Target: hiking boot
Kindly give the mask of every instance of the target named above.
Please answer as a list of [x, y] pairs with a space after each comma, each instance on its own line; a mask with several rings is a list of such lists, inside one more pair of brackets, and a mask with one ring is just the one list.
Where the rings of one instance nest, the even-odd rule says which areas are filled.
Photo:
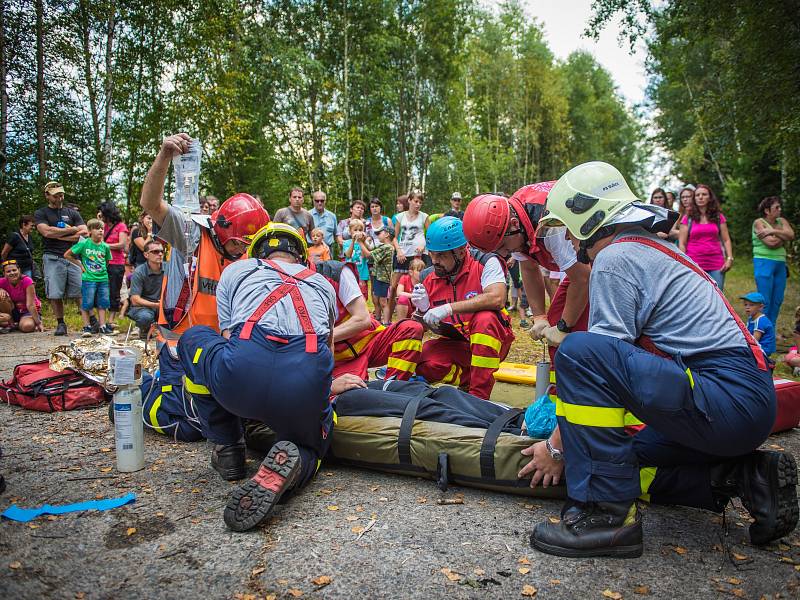
[[67, 328], [65, 322], [59, 322], [54, 332], [54, 336], [62, 336], [67, 335]]
[[98, 334], [100, 331], [100, 327], [99, 322], [97, 318], [94, 314], [91, 314], [89, 320], [89, 324], [91, 328], [91, 332], [94, 334]]
[[796, 492], [797, 476], [797, 467], [794, 457], [789, 453], [769, 451], [755, 451], [747, 455], [711, 467], [711, 488], [716, 498], [721, 501], [722, 509], [730, 498], [739, 497], [754, 521], [748, 529], [752, 543], [756, 545], [763, 545], [785, 536], [793, 531], [797, 525], [799, 512]]
[[84, 327], [83, 326], [81, 337], [86, 338], [92, 337], [93, 333], [93, 328], [89, 325]]
[[257, 420], [245, 419], [243, 421], [245, 443], [248, 450], [251, 450], [263, 456], [267, 454], [277, 441], [277, 434], [265, 424]]
[[621, 558], [633, 558], [641, 556], [643, 551], [641, 517], [634, 502], [594, 502], [585, 504], [575, 503], [562, 509], [562, 520], [556, 524], [547, 521], [536, 525], [530, 539], [531, 545], [544, 553], [567, 557], [588, 557], [605, 556]]
[[240, 442], [230, 445], [216, 445], [212, 451], [211, 462], [212, 467], [218, 472], [224, 480], [231, 481], [243, 479], [246, 475], [246, 460], [245, 453], [246, 451], [244, 442]]
[[524, 318], [520, 320], [520, 327], [524, 329], [529, 329], [530, 327], [530, 323]]
[[254, 476], [231, 494], [224, 512], [224, 521], [229, 528], [235, 531], [245, 531], [251, 529], [267, 519], [283, 494], [292, 488], [299, 477], [302, 465], [299, 450], [296, 445], [288, 441], [282, 441], [275, 444], [269, 452]]
[[113, 335], [115, 331], [113, 327], [114, 326], [108, 325], [110, 324], [105, 324], [105, 325], [99, 328], [99, 333], [106, 335]]

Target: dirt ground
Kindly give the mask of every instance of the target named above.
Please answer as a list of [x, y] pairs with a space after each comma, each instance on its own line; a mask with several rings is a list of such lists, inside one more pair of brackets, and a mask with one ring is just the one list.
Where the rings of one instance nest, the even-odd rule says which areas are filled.
[[[302, 494], [278, 508], [267, 526], [244, 535], [226, 529], [221, 514], [231, 484], [221, 481], [209, 464], [208, 444], [183, 444], [146, 432], [146, 469], [129, 475], [115, 472], [113, 431], [107, 419], [106, 407], [69, 413], [41, 414], [3, 405], [0, 409], [0, 439], [4, 452], [0, 465], [9, 487], [0, 498], [0, 512], [13, 503], [27, 507], [69, 503], [136, 492], [136, 503], [105, 512], [88, 512], [38, 519], [28, 524], [0, 521], [0, 598], [126, 599], [198, 597], [216, 599], [325, 597], [410, 598], [703, 598], [800, 598], [800, 532], [763, 549], [748, 545], [747, 516], [741, 507], [727, 509], [727, 536], [719, 515], [691, 509], [655, 506], [645, 507], [645, 552], [642, 558], [626, 561], [606, 559], [572, 560], [541, 555], [527, 545], [533, 523], [559, 514], [559, 502], [456, 488], [442, 494], [431, 481], [327, 465]], [[46, 356], [58, 339], [49, 334], [10, 334], [0, 338], [0, 377], [7, 378], [16, 363]], [[766, 445], [800, 452], [800, 429], [770, 437]], [[529, 361], [533, 349], [524, 349], [510, 358]], [[462, 499], [463, 504], [438, 505], [441, 497]]]

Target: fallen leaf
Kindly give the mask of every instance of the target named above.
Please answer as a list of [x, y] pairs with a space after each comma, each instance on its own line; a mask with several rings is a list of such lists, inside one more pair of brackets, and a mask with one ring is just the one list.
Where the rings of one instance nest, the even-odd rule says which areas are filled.
[[133, 527], [129, 527], [128, 529], [127, 527], [126, 534], [128, 536], [130, 536], [136, 533], [137, 532], [137, 528]]
[[736, 585], [740, 585], [742, 582], [742, 580], [734, 577], [731, 577], [726, 580], [729, 584]]
[[551, 523], [556, 524], [560, 523], [560, 519], [555, 517], [550, 516], [548, 519]]
[[358, 505], [355, 507], [355, 511], [358, 512], [362, 512], [364, 511], [364, 507], [362, 505]]
[[320, 587], [328, 586], [332, 581], [332, 577], [324, 575], [316, 578], [312, 579], [312, 583]]
[[795, 564], [795, 562], [792, 558], [784, 556], [780, 556], [778, 561], [791, 564]]
[[633, 591], [635, 594], [642, 595], [648, 595], [650, 594], [650, 590], [648, 586], [645, 585], [642, 585], [634, 587]]
[[687, 554], [687, 549], [681, 546], [675, 546], [671, 548], [674, 552], [680, 555], [684, 555]]
[[485, 571], [483, 569], [479, 568], [475, 568], [474, 570], [473, 568], [473, 573], [478, 576], [482, 576], [485, 575]]
[[611, 591], [610, 589], [607, 589], [602, 592], [602, 596], [611, 600], [621, 600], [622, 598], [622, 594], [618, 592]]
[[520, 567], [519, 569], [518, 567], [518, 572], [523, 575], [530, 573], [531, 569], [527, 567]]
[[386, 497], [380, 497], [379, 500], [381, 502], [387, 502], [388, 500], [388, 498]]
[[417, 498], [417, 503], [422, 504], [427, 503], [427, 499], [428, 498], [421, 496]]
[[351, 528], [351, 532], [355, 534], [359, 534], [363, 532], [364, 531], [364, 527], [360, 526], [355, 526]]
[[84, 599], [86, 595], [85, 592], [77, 592], [75, 595], [76, 600], [82, 600]]
[[357, 521], [359, 518], [358, 516], [354, 515], [348, 515], [345, 519], [349, 522]]
[[380, 486], [372, 486], [371, 488], [370, 486], [370, 491], [374, 492], [378, 490]]
[[289, 583], [287, 579], [277, 579], [276, 582], [281, 585], [285, 585]]
[[800, 565], [795, 565], [794, 568], [795, 570], [800, 572]]
[[164, 517], [165, 515], [165, 513], [161, 512], [157, 512], [156, 515], [158, 517]]
[[521, 595], [527, 597], [535, 597], [538, 591], [534, 586], [526, 584], [521, 591]]
[[10, 563], [9, 566], [12, 569], [19, 569], [23, 566], [22, 565], [20, 561], [14, 561]]
[[722, 546], [718, 544], [716, 544], [712, 546], [713, 550], [714, 550], [718, 552], [722, 552], [723, 550]]
[[319, 490], [320, 493], [325, 495], [329, 495], [333, 493], [333, 490], [329, 489], [323, 489]]
[[108, 466], [110, 467], [104, 467], [100, 468], [100, 472], [105, 473], [111, 472], [113, 468], [114, 467]]
[[262, 573], [266, 570], [266, 567], [262, 566], [261, 566], [254, 568], [251, 572], [251, 576], [256, 576]]
[[301, 590], [294, 588], [288, 589], [288, 593], [292, 596], [296, 598], [303, 596], [303, 592]]
[[459, 581], [462, 576], [456, 572], [455, 572], [448, 568], [442, 568], [441, 571], [450, 581]]
[[30, 524], [29, 522], [28, 527], [32, 529], [36, 529], [39, 528], [39, 525], [31, 523]]
[[175, 488], [172, 493], [179, 494], [184, 492], [183, 488]]
[[519, 557], [518, 562], [520, 564], [529, 565], [531, 564], [528, 558], [524, 556], [520, 558]]
[[199, 493], [202, 491], [198, 488], [194, 488], [190, 491], [193, 493]]
[[264, 597], [264, 600], [277, 600], [277, 595], [275, 594], [269, 594]]
[[558, 579], [550, 579], [549, 582], [552, 585], [560, 585], [561, 583], [562, 582]]
[[775, 444], [770, 444], [769, 447], [776, 450], [780, 451], [784, 451], [784, 448], [779, 445]]
[[743, 589], [739, 588], [735, 588], [730, 590], [730, 593], [737, 597], [741, 598], [745, 597], [745, 592]]
[[338, 511], [339, 509], [340, 508], [336, 505], [328, 505], [327, 508], [330, 511]]
[[742, 561], [742, 560], [746, 560], [749, 558], [745, 555], [744, 555], [736, 553], [732, 553], [732, 555], [734, 559]]
[[105, 447], [100, 449], [101, 452], [106, 453], [111, 452], [111, 448]]

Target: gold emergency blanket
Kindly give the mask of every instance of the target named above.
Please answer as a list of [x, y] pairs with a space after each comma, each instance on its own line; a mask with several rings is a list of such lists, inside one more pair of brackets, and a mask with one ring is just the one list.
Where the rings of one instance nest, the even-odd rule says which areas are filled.
[[[61, 371], [67, 368], [73, 369], [93, 381], [105, 386], [108, 368], [108, 357], [109, 349], [113, 346], [122, 346], [121, 342], [109, 336], [95, 336], [90, 338], [84, 338], [73, 340], [69, 344], [56, 347], [52, 352], [49, 363], [50, 368], [57, 371]], [[158, 363], [155, 345], [151, 343], [146, 348], [143, 341], [137, 340], [129, 340], [124, 346], [137, 348], [141, 352], [143, 369], [152, 373], [157, 369]]]

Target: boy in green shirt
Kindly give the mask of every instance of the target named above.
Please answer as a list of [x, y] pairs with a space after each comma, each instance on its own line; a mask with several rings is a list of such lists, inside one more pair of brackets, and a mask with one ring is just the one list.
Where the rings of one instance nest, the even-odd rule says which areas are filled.
[[82, 337], [89, 337], [93, 334], [90, 322], [90, 313], [92, 309], [97, 308], [101, 334], [113, 334], [113, 329], [105, 323], [106, 310], [110, 308], [110, 292], [107, 265], [111, 258], [111, 251], [109, 245], [103, 241], [103, 222], [98, 219], [90, 219], [87, 224], [89, 238], [83, 238], [65, 252], [64, 257], [71, 262], [78, 265], [82, 269], [81, 304], [81, 314], [84, 326]]
[[394, 250], [392, 243], [394, 236], [394, 231], [388, 228], [384, 228], [378, 234], [379, 244], [372, 251], [371, 255], [372, 259], [371, 272], [372, 280], [373, 302], [375, 309], [376, 317], [385, 325], [390, 324], [391, 318], [389, 311], [389, 284], [391, 279], [393, 254]]

